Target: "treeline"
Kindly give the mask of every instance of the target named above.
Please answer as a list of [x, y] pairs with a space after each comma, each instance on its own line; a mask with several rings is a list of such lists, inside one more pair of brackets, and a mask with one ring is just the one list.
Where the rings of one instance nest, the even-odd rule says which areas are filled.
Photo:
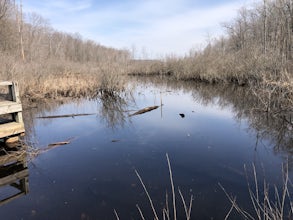
[[282, 78], [283, 74], [288, 75], [292, 77], [293, 67], [293, 0], [263, 0], [262, 2], [250, 7], [244, 7], [240, 9], [238, 15], [232, 22], [223, 24], [223, 27], [227, 34], [217, 39], [210, 40], [209, 44], [202, 50], [191, 50], [189, 55], [182, 57], [171, 56], [166, 58], [164, 62], [145, 62], [144, 64], [138, 63], [139, 68], [133, 70], [134, 73], [159, 73], [172, 75], [179, 79], [197, 79], [211, 82], [226, 81], [232, 81], [240, 84], [244, 84], [248, 83], [252, 80], [261, 80], [265, 77], [271, 78], [275, 80]]
[[0, 0], [0, 52], [20, 57], [27, 61], [43, 61], [49, 59], [60, 59], [68, 61], [81, 62], [99, 62], [110, 59], [118, 61], [129, 58], [130, 54], [128, 50], [119, 50], [105, 47], [91, 40], [83, 40], [81, 35], [77, 33], [73, 34], [65, 33], [54, 30], [49, 24], [49, 22], [41, 16], [35, 13], [32, 13], [23, 15], [21, 7], [17, 5], [11, 0]]
[[[227, 35], [216, 39], [210, 40], [209, 44], [202, 50], [191, 50], [189, 55], [182, 58], [172, 56], [165, 59], [164, 62], [138, 62], [132, 72], [135, 74], [153, 74], [167, 75], [179, 80], [191, 80], [204, 81], [210, 83], [234, 83], [248, 86], [257, 94], [264, 104], [266, 109], [270, 110], [271, 101], [273, 97], [280, 97], [287, 102], [286, 106], [293, 106], [293, 0], [262, 0], [254, 5], [240, 9], [237, 16], [232, 22], [223, 24]], [[283, 103], [277, 103], [282, 107]]]
[[[55, 96], [59, 93], [62, 95], [67, 94], [75, 97], [79, 91], [75, 91], [68, 92], [70, 86], [78, 87], [82, 78], [80, 74], [85, 74], [84, 80], [88, 83], [90, 74], [90, 79], [96, 81], [81, 90], [96, 90], [103, 84], [104, 89], [109, 87], [114, 90], [114, 84], [121, 83], [115, 81], [112, 85], [104, 83], [112, 83], [109, 81], [116, 78], [109, 75], [115, 73], [125, 73], [127, 61], [130, 59], [130, 52], [126, 50], [121, 50], [105, 47], [91, 40], [84, 40], [81, 35], [77, 33], [73, 34], [60, 32], [52, 28], [47, 20], [35, 13], [23, 14], [21, 4], [17, 4], [11, 0], [0, 0], [0, 80], [12, 80], [23, 81], [21, 84], [22, 90], [27, 96], [39, 93], [47, 93], [47, 96]], [[55, 83], [59, 85], [58, 92], [54, 87]], [[46, 84], [51, 84], [54, 89], [50, 89]], [[56, 74], [58, 74], [60, 80], [56, 79]], [[66, 82], [72, 81], [70, 85]], [[76, 85], [73, 84], [76, 78]], [[27, 91], [35, 91], [32, 93]], [[45, 92], [44, 87], [47, 88]]]

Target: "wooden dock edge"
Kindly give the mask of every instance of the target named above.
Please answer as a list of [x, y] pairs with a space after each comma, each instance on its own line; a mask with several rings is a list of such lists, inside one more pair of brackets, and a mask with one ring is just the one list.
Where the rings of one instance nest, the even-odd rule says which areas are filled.
[[24, 135], [25, 131], [22, 114], [22, 107], [20, 99], [18, 83], [16, 82], [6, 81], [2, 81], [1, 83], [0, 81], [0, 86], [7, 86], [8, 88], [9, 96], [10, 96], [12, 100], [4, 100], [0, 101], [0, 118], [2, 114], [3, 115], [8, 115], [8, 114], [12, 116], [12, 121], [5, 123], [0, 124], [0, 139], [4, 139], [5, 143], [9, 146], [11, 143], [18, 142], [21, 135]]

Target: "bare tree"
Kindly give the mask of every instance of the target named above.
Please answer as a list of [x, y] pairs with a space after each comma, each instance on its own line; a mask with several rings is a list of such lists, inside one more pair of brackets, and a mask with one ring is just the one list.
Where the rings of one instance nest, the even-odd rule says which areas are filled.
[[8, 10], [11, 5], [11, 1], [9, 0], [0, 0], [0, 20], [4, 18], [7, 14], [7, 12]]

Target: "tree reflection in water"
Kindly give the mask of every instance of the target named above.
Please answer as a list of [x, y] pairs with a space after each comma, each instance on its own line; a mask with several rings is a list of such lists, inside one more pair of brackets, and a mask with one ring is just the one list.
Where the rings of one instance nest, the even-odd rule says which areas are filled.
[[[249, 126], [249, 130], [256, 134], [256, 144], [255, 149], [257, 150], [258, 146], [263, 143], [263, 140], [270, 140], [275, 152], [280, 153], [285, 157], [289, 157], [290, 168], [293, 166], [293, 124], [292, 120], [293, 116], [292, 109], [288, 108], [282, 108], [284, 105], [284, 100], [281, 101], [276, 98], [270, 100], [270, 110], [268, 113], [262, 101], [253, 91], [246, 87], [234, 86], [230, 84], [212, 84], [198, 83], [191, 81], [177, 81], [156, 77], [143, 77], [135, 78], [133, 77], [130, 83], [132, 85], [138, 85], [148, 87], [148, 85], [154, 85], [165, 90], [181, 90], [186, 93], [191, 93], [195, 102], [205, 105], [214, 103], [223, 108], [228, 107], [233, 111], [235, 119], [240, 123], [243, 119], [247, 121]], [[93, 99], [99, 102], [97, 108], [100, 120], [112, 129], [123, 128], [127, 123], [131, 123], [130, 110], [137, 110], [135, 99], [131, 92], [121, 94], [113, 94], [101, 93]], [[24, 111], [24, 116], [26, 128], [27, 140], [30, 141], [34, 138], [34, 126], [36, 117], [46, 113], [54, 111], [61, 103], [60, 102], [53, 103], [51, 102], [44, 104], [37, 104], [38, 108], [29, 108]], [[73, 100], [62, 101], [62, 103], [73, 102]], [[32, 104], [27, 105], [32, 107]]]
[[110, 128], [114, 129], [118, 127], [119, 127], [123, 128], [127, 123], [131, 123], [131, 119], [129, 116], [130, 108], [135, 105], [135, 101], [131, 93], [117, 94], [109, 94], [105, 92], [104, 92], [98, 95], [98, 97], [101, 104], [99, 107], [99, 112], [101, 116], [101, 120], [105, 122]]
[[242, 87], [229, 84], [212, 84], [199, 83], [192, 81], [176, 81], [168, 79], [163, 79], [151, 77], [139, 77], [133, 81], [140, 84], [142, 83], [147, 84], [151, 83], [157, 86], [161, 86], [168, 90], [182, 90], [185, 92], [191, 92], [192, 95], [195, 101], [201, 104], [206, 105], [214, 103], [224, 108], [228, 106], [231, 108], [235, 118], [239, 123], [243, 120], [248, 120], [249, 129], [256, 132], [256, 143], [255, 150], [265, 140], [270, 140], [272, 146], [274, 146], [274, 151], [283, 155], [287, 158], [288, 156], [289, 167], [293, 168], [293, 109], [289, 108], [284, 108], [281, 106], [289, 106], [284, 104], [284, 100], [281, 100], [276, 96], [270, 100], [270, 110], [268, 113], [266, 107], [262, 101], [255, 92], [246, 87]]

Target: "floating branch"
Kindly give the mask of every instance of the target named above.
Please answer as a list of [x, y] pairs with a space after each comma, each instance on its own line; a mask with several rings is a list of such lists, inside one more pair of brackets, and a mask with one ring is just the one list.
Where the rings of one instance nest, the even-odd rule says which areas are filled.
[[70, 117], [85, 116], [94, 115], [94, 113], [85, 113], [81, 114], [70, 114], [62, 115], [48, 116], [44, 116], [36, 117], [40, 119], [45, 119], [60, 118]]
[[147, 107], [140, 110], [128, 116], [131, 116], [129, 117], [133, 116], [146, 113], [147, 112], [157, 109], [159, 106], [150, 106], [152, 107]]
[[65, 145], [70, 143], [70, 141], [61, 141], [63, 142], [58, 142], [49, 144], [48, 147], [52, 147], [56, 146]]

